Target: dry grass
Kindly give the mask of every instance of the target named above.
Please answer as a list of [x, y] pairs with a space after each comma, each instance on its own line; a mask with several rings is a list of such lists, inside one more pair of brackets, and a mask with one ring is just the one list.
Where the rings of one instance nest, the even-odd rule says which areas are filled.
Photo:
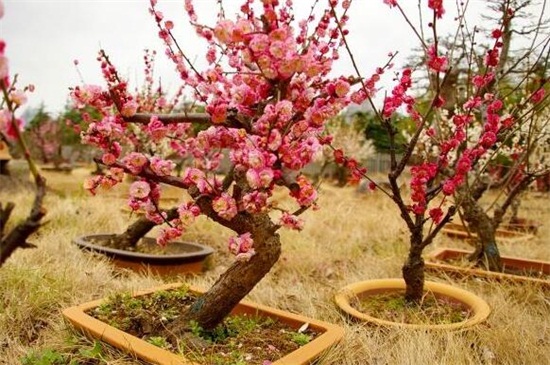
[[[462, 332], [433, 332], [374, 328], [348, 321], [334, 306], [332, 298], [336, 290], [351, 282], [375, 278], [398, 277], [405, 256], [408, 237], [393, 205], [379, 193], [357, 196], [352, 188], [339, 189], [325, 184], [320, 199], [321, 210], [307, 213], [307, 225], [302, 233], [282, 231], [283, 253], [280, 261], [250, 295], [250, 300], [343, 325], [346, 330], [346, 338], [321, 360], [322, 364], [550, 364], [550, 293], [538, 287], [491, 283], [478, 280], [459, 281], [448, 278], [429, 277], [434, 280], [449, 282], [472, 291], [486, 299], [494, 310], [487, 323], [475, 329]], [[104, 296], [116, 291], [151, 287], [162, 282], [159, 278], [114, 270], [106, 260], [81, 252], [69, 242], [77, 235], [95, 232], [120, 232], [129, 222], [128, 214], [120, 211], [123, 201], [111, 198], [84, 196], [80, 188], [84, 172], [78, 171], [71, 175], [48, 175], [51, 186], [63, 196], [51, 194], [47, 198], [48, 224], [31, 240], [40, 247], [32, 250], [19, 250], [0, 270], [1, 303], [0, 312], [0, 364], [19, 364], [20, 359], [33, 351], [54, 350], [59, 353], [70, 354], [82, 364], [140, 364], [104, 345], [100, 353], [94, 352], [94, 343], [77, 334], [62, 320], [60, 312], [65, 307]], [[511, 243], [499, 245], [503, 254], [550, 260], [549, 196], [531, 194], [523, 202], [522, 216], [545, 222], [534, 240], [520, 245]], [[232, 233], [203, 218], [192, 228], [191, 235], [199, 236], [217, 249], [215, 268], [198, 277], [179, 277], [171, 280], [184, 280], [196, 285], [209, 286], [230, 263], [231, 258], [226, 251], [226, 238]], [[32, 197], [28, 192], [5, 194], [0, 190], [0, 202], [9, 198], [18, 203], [16, 216], [23, 217]], [[440, 236], [433, 246], [468, 247]]]

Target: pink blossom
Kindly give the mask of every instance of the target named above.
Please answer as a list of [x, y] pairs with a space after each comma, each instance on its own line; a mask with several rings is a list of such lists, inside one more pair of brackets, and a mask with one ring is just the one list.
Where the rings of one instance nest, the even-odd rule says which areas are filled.
[[259, 175], [258, 170], [254, 169], [249, 169], [246, 173], [246, 177], [248, 184], [251, 188], [256, 189], [260, 188], [261, 184], [260, 176]]
[[121, 115], [125, 117], [131, 117], [136, 114], [136, 112], [139, 106], [136, 101], [132, 100], [125, 102], [120, 111]]
[[169, 160], [165, 160], [160, 158], [156, 156], [155, 156], [150, 159], [150, 167], [153, 172], [159, 176], [169, 176], [172, 172], [176, 165], [173, 161]]
[[304, 221], [296, 216], [288, 213], [289, 212], [283, 212], [283, 213], [280, 219], [280, 225], [294, 230], [302, 230], [304, 226]]
[[189, 226], [195, 219], [200, 213], [200, 208], [196, 205], [192, 203], [188, 202], [190, 203], [185, 203], [181, 204], [178, 208], [178, 212], [179, 218], [183, 226]]
[[148, 162], [148, 158], [144, 155], [141, 153], [136, 152], [132, 152], [128, 154], [122, 159], [122, 161], [130, 171], [134, 174], [139, 174], [146, 165]]
[[340, 79], [336, 82], [335, 88], [335, 92], [338, 97], [342, 97], [346, 96], [350, 89], [350, 85], [347, 81]]
[[157, 238], [157, 244], [163, 247], [165, 246], [171, 241], [181, 236], [183, 233], [182, 229], [178, 227], [164, 227], [166, 228], [162, 228], [160, 234]]
[[159, 120], [157, 116], [153, 115], [155, 116], [152, 116], [150, 121], [148, 125], [147, 126], [147, 131], [151, 136], [154, 142], [155, 141], [159, 141], [166, 136], [168, 130], [164, 124]]
[[235, 200], [230, 195], [226, 193], [222, 193], [222, 195], [213, 200], [212, 205], [213, 210], [222, 218], [226, 220], [230, 220], [237, 215], [237, 205]]
[[104, 153], [102, 157], [102, 161], [104, 164], [109, 166], [110, 165], [114, 164], [116, 161], [116, 157], [114, 154], [110, 153]]
[[437, 17], [438, 18], [442, 18], [443, 14], [444, 16], [445, 11], [443, 7], [443, 0], [428, 0], [428, 7], [433, 10]]
[[150, 184], [144, 181], [136, 181], [131, 184], [129, 192], [131, 197], [139, 199], [143, 199], [150, 195], [151, 189]]
[[428, 48], [428, 65], [430, 69], [436, 72], [442, 72], [446, 71], [448, 63], [447, 57], [443, 56], [438, 56], [437, 54], [437, 50], [434, 45], [430, 45]]
[[214, 30], [214, 34], [217, 39], [222, 43], [227, 44], [232, 42], [233, 41], [232, 36], [234, 25], [234, 23], [230, 20], [220, 20]]
[[536, 104], [541, 102], [543, 99], [545, 95], [545, 89], [541, 88], [534, 92], [531, 97], [531, 101]]
[[295, 191], [291, 192], [291, 196], [293, 196], [296, 200], [300, 206], [310, 206], [316, 201], [317, 197], [317, 192], [314, 187], [310, 183], [305, 176], [301, 175], [297, 178], [297, 182], [300, 188]]
[[245, 233], [235, 237], [230, 237], [228, 246], [231, 253], [235, 255], [244, 254], [251, 252], [254, 252], [254, 242], [250, 233]]
[[448, 196], [453, 195], [456, 189], [456, 185], [452, 179], [447, 179], [443, 184], [442, 190], [444, 194]]
[[15, 90], [11, 92], [10, 91], [9, 97], [12, 102], [18, 106], [20, 106], [26, 103], [27, 99], [26, 95], [25, 94], [22, 90]]
[[257, 213], [261, 212], [266, 211], [267, 207], [268, 194], [264, 192], [258, 191], [253, 191], [246, 194], [242, 197], [241, 205], [242, 203], [242, 209], [249, 213]]

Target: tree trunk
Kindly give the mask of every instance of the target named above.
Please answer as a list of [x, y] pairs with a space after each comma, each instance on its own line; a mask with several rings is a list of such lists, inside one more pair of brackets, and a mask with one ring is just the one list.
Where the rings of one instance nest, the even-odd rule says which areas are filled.
[[[127, 250], [136, 246], [140, 239], [144, 237], [148, 232], [156, 226], [156, 224], [144, 217], [141, 217], [133, 223], [127, 228], [125, 232], [118, 235], [114, 238], [110, 245], [111, 247], [123, 250]], [[177, 218], [178, 215], [177, 208], [172, 208], [166, 212], [167, 216], [166, 218], [168, 221]]]
[[0, 175], [2, 175], [9, 176], [10, 174], [8, 167], [8, 164], [9, 160], [0, 160]]
[[495, 230], [489, 220], [489, 224], [483, 224], [484, 228], [474, 229], [478, 237], [475, 250], [469, 257], [470, 260], [476, 262], [477, 265], [485, 268], [491, 271], [501, 272], [503, 269], [500, 255], [495, 238]]
[[424, 261], [422, 257], [422, 250], [421, 246], [422, 240], [422, 234], [421, 230], [417, 230], [411, 234], [410, 248], [408, 257], [402, 269], [402, 274], [406, 284], [405, 301], [412, 303], [418, 303], [422, 300], [425, 277], [424, 276]]
[[[36, 247], [27, 241], [28, 237], [38, 230], [41, 224], [42, 219], [46, 213], [43, 203], [44, 197], [46, 193], [46, 182], [39, 174], [36, 180], [37, 188], [33, 205], [29, 214], [23, 221], [19, 223], [8, 233], [0, 237], [0, 268], [17, 248], [25, 248]], [[13, 206], [8, 203], [7, 206], [0, 211], [2, 222], [2, 231], [5, 227], [5, 224], [11, 213]]]
[[488, 215], [471, 196], [468, 192], [461, 194], [462, 201], [461, 205], [464, 211], [463, 215], [471, 231], [477, 233], [476, 250], [470, 255], [469, 259], [479, 265], [491, 271], [502, 271], [502, 263], [496, 243], [495, 236], [496, 228], [492, 220]]
[[259, 225], [255, 224], [251, 233], [254, 241], [255, 254], [247, 261], [235, 261], [227, 271], [222, 274], [211, 288], [194, 303], [186, 314], [173, 323], [172, 329], [177, 335], [189, 327], [189, 321], [196, 321], [200, 327], [207, 330], [212, 329], [222, 322], [223, 320], [232, 310], [255, 286], [270, 270], [279, 258], [281, 251], [281, 244], [279, 235], [275, 231], [267, 215], [262, 215], [261, 219], [263, 223]]
[[338, 187], [342, 187], [346, 186], [348, 182], [349, 172], [347, 168], [339, 165], [336, 165], [337, 185]]

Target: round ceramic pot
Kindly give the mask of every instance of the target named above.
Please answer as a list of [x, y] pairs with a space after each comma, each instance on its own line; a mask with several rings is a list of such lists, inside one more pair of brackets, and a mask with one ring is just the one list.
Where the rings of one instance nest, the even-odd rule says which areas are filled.
[[359, 320], [382, 326], [400, 327], [414, 329], [433, 329], [456, 330], [463, 329], [474, 326], [486, 320], [491, 311], [489, 305], [481, 298], [470, 292], [450, 285], [435, 282], [425, 281], [424, 290], [432, 293], [437, 297], [443, 297], [447, 300], [459, 303], [470, 309], [471, 314], [465, 321], [449, 324], [411, 324], [386, 320], [377, 318], [353, 308], [350, 303], [352, 299], [359, 298], [364, 299], [370, 295], [378, 294], [390, 291], [405, 291], [405, 283], [403, 279], [378, 279], [359, 282], [348, 285], [336, 294], [335, 299], [337, 305], [347, 314]]
[[[111, 234], [97, 234], [93, 235], [88, 235], [75, 238], [73, 242], [81, 249], [104, 255], [111, 259], [117, 267], [130, 269], [137, 272], [151, 272], [158, 275], [172, 275], [186, 273], [200, 273], [206, 269], [206, 258], [213, 253], [213, 249], [207, 246], [191, 242], [183, 242], [175, 241], [169, 243], [169, 251], [165, 254], [151, 254], [122, 250], [103, 246], [98, 242], [110, 240], [115, 235]], [[149, 246], [153, 248], [157, 246], [155, 238], [145, 237], [141, 239], [140, 245]]]

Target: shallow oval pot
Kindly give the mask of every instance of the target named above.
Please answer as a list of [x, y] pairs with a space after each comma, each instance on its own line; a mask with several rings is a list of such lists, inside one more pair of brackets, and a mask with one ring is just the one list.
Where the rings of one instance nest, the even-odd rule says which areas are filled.
[[[466, 277], [470, 276], [494, 280], [504, 280], [519, 283], [530, 283], [550, 287], [550, 279], [546, 279], [541, 277], [524, 276], [520, 274], [514, 274], [503, 272], [494, 272], [478, 268], [463, 267], [451, 264], [453, 260], [459, 260], [467, 258], [471, 253], [470, 251], [450, 248], [440, 248], [429, 254], [425, 266], [426, 271], [445, 274], [460, 277]], [[550, 262], [507, 256], [501, 256], [501, 258], [504, 268], [519, 272], [526, 271], [532, 271], [540, 273], [547, 277], [550, 276]]]
[[[62, 314], [75, 327], [91, 338], [103, 341], [149, 363], [160, 365], [198, 365], [189, 360], [182, 356], [156, 346], [130, 334], [114, 327], [91, 316], [86, 313], [102, 304], [107, 299], [100, 299], [65, 309]], [[332, 346], [341, 340], [344, 334], [344, 329], [336, 325], [296, 314], [276, 309], [248, 301], [242, 300], [230, 313], [236, 315], [242, 314], [255, 315], [271, 318], [279, 321], [297, 329], [307, 323], [309, 327], [321, 333], [320, 335], [307, 344], [275, 361], [271, 365], [303, 365], [310, 364]], [[168, 284], [155, 288], [138, 292], [133, 296], [138, 296], [153, 293], [157, 291], [173, 289], [182, 286], [181, 282], [174, 284]], [[204, 289], [190, 288], [190, 291], [197, 294], [204, 293]]]
[[335, 301], [342, 311], [356, 319], [380, 326], [398, 327], [412, 329], [456, 330], [468, 328], [476, 325], [486, 320], [491, 311], [490, 307], [483, 299], [468, 291], [449, 285], [435, 282], [425, 281], [424, 290], [431, 292], [437, 297], [442, 297], [462, 304], [469, 308], [471, 312], [471, 316], [464, 321], [450, 324], [411, 324], [386, 320], [377, 318], [353, 308], [350, 303], [354, 298], [364, 298], [371, 294], [377, 294], [389, 291], [404, 291], [406, 286], [403, 279], [378, 279], [359, 282], [348, 285], [338, 292], [335, 297]]
[[[80, 249], [104, 255], [111, 259], [114, 265], [120, 268], [124, 268], [143, 273], [150, 272], [158, 275], [165, 276], [187, 273], [200, 273], [206, 269], [206, 261], [209, 255], [213, 254], [213, 249], [207, 246], [196, 243], [175, 241], [169, 243], [171, 253], [162, 255], [150, 254], [117, 249], [104, 246], [92, 242], [111, 239], [115, 235], [111, 234], [95, 234], [78, 237], [72, 240]], [[145, 237], [141, 239], [140, 245], [146, 245], [157, 246], [155, 238]]]

